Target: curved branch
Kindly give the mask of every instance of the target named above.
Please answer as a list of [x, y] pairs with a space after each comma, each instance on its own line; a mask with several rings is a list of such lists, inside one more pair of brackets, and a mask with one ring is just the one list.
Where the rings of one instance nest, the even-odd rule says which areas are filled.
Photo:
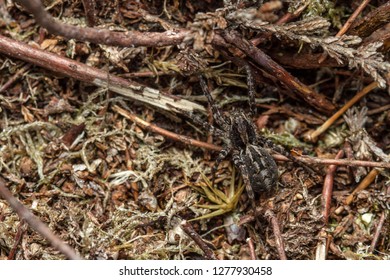
[[133, 47], [142, 46], [151, 47], [173, 45], [180, 44], [186, 37], [190, 35], [190, 31], [183, 30], [160, 32], [140, 32], [134, 31], [120, 32], [116, 32], [105, 29], [100, 29], [88, 27], [79, 27], [61, 23], [56, 20], [45, 10], [43, 4], [38, 0], [15, 0], [33, 15], [37, 23], [48, 30], [51, 33], [62, 36], [69, 39], [75, 39], [81, 41], [87, 41], [92, 43], [109, 45], [127, 47]]

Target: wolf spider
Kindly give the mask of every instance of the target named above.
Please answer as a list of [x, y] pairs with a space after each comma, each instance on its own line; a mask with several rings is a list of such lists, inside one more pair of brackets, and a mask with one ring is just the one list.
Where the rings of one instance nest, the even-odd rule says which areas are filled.
[[214, 184], [215, 176], [218, 167], [222, 160], [230, 154], [234, 164], [240, 172], [244, 181], [249, 199], [255, 204], [255, 193], [268, 192], [276, 187], [278, 180], [278, 169], [275, 161], [266, 148], [271, 149], [283, 155], [296, 162], [298, 161], [285, 150], [281, 147], [276, 145], [270, 140], [258, 134], [251, 118], [255, 115], [256, 111], [255, 100], [255, 91], [254, 80], [249, 66], [246, 67], [249, 98], [250, 113], [249, 117], [241, 110], [234, 111], [228, 116], [223, 115], [214, 101], [209, 91], [204, 78], [200, 75], [200, 83], [202, 90], [208, 101], [215, 121], [219, 128], [213, 126], [207, 123], [203, 123], [202, 125], [225, 142], [222, 149], [217, 158], [212, 170], [212, 185]]

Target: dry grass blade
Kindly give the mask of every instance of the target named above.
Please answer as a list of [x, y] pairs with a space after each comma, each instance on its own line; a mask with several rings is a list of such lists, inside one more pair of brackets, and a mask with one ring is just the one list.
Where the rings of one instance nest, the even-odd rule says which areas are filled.
[[229, 189], [226, 194], [222, 191], [218, 189], [217, 185], [212, 186], [212, 182], [206, 177], [202, 173], [202, 177], [204, 181], [196, 185], [192, 185], [190, 186], [200, 193], [204, 195], [212, 204], [208, 205], [204, 205], [196, 204], [196, 206], [202, 208], [212, 210], [216, 210], [212, 212], [190, 220], [188, 221], [192, 221], [212, 218], [217, 216], [222, 215], [235, 210], [240, 197], [242, 193], [245, 188], [245, 183], [244, 185], [240, 177], [238, 184], [238, 188], [235, 187], [236, 182], [235, 169], [233, 169]]

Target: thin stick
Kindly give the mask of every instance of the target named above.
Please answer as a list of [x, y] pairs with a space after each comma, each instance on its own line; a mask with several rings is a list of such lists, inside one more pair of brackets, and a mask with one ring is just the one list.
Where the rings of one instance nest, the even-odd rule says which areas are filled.
[[21, 220], [21, 222], [19, 224], [17, 232], [15, 236], [15, 239], [14, 244], [9, 254], [7, 259], [9, 260], [13, 260], [15, 257], [16, 251], [19, 244], [22, 239], [23, 235], [25, 231], [25, 229], [24, 224], [25, 226], [24, 220]]
[[375, 231], [374, 236], [371, 243], [370, 247], [368, 251], [369, 253], [373, 253], [382, 230], [384, 222], [386, 219], [386, 211], [383, 211], [381, 214], [381, 216], [378, 224]]
[[[337, 166], [335, 165], [329, 165], [327, 171], [324, 181], [322, 194], [323, 214], [323, 218], [326, 226], [328, 224], [328, 220], [330, 211], [330, 209], [332, 194], [334, 179], [334, 175], [337, 168]], [[337, 154], [335, 158], [335, 159], [339, 159], [344, 156], [342, 155], [344, 154], [343, 150], [340, 150]]]
[[369, 172], [369, 173], [360, 183], [350, 195], [346, 198], [345, 202], [348, 206], [352, 202], [355, 195], [356, 194], [361, 191], [367, 188], [375, 179], [376, 178], [380, 171], [378, 169], [374, 169]]
[[288, 12], [277, 21], [276, 24], [279, 25], [286, 23], [296, 18], [301, 15], [301, 14], [307, 7], [310, 3], [310, 1], [308, 1], [305, 3], [297, 9], [292, 13]]
[[256, 256], [254, 243], [252, 239], [253, 238], [248, 237], [250, 238], [246, 238], [248, 239], [246, 240], [248, 244], [250, 253], [250, 256], [252, 260], [257, 260], [257, 257]]
[[[302, 155], [304, 156], [296, 157], [297, 160], [304, 162], [302, 163], [311, 164], [331, 165], [344, 166], [362, 166], [376, 168], [386, 168], [390, 169], [390, 163], [386, 162], [382, 162], [364, 161], [360, 160], [340, 159], [333, 159], [321, 158], [311, 157], [306, 155]], [[275, 155], [273, 156], [276, 160], [281, 161], [289, 161], [289, 159], [281, 155]]]
[[111, 108], [116, 112], [135, 123], [141, 127], [145, 129], [159, 134], [176, 141], [182, 142], [186, 144], [199, 147], [217, 151], [221, 151], [222, 149], [221, 147], [208, 143], [193, 139], [184, 135], [180, 135], [164, 129], [152, 124], [145, 121], [116, 105]]
[[280, 260], [287, 260], [286, 254], [285, 253], [285, 249], [283, 239], [281, 235], [281, 233], [278, 220], [272, 210], [267, 210], [265, 214], [270, 220], [270, 221], [272, 225], [278, 252]]
[[160, 32], [140, 32], [136, 31], [116, 32], [105, 29], [100, 29], [88, 27], [84, 28], [61, 23], [55, 20], [45, 9], [39, 0], [15, 0], [30, 12], [34, 17], [37, 23], [48, 30], [51, 33], [62, 36], [68, 39], [75, 39], [81, 41], [87, 41], [92, 43], [128, 47], [132, 47], [143, 46], [152, 47], [174, 45], [180, 44], [184, 39], [191, 35], [189, 30], [184, 30]]
[[336, 35], [336, 37], [340, 37], [347, 32], [350, 27], [354, 22], [358, 16], [369, 3], [372, 0], [363, 0], [363, 1], [359, 6], [349, 18], [343, 26]]
[[53, 247], [65, 255], [68, 259], [77, 260], [83, 259], [68, 245], [64, 241], [60, 239], [52, 233], [50, 229], [42, 222], [30, 211], [18, 201], [6, 187], [6, 183], [2, 177], [0, 177], [0, 195], [9, 203], [12, 208], [18, 215], [20, 219], [24, 219], [29, 225], [32, 228], [40, 234], [47, 240], [50, 242]]
[[377, 82], [373, 82], [367, 86], [362, 90], [358, 93], [350, 100], [339, 110], [331, 117], [324, 123], [308, 136], [308, 139], [314, 142], [316, 142], [318, 138], [318, 136], [322, 134], [324, 132], [346, 111], [351, 107], [358, 101], [363, 97], [374, 89], [378, 87], [378, 83]]
[[[357, 17], [369, 3], [372, 0], [364, 0], [349, 18], [345, 23], [343, 26], [336, 35], [336, 37], [340, 37], [346, 33], [352, 24], [353, 24]], [[320, 58], [319, 59], [319, 63], [321, 63], [326, 59], [328, 55], [324, 52]]]
[[201, 237], [193, 228], [190, 223], [188, 223], [185, 219], [181, 224], [180, 226], [183, 231], [192, 239], [193, 239], [196, 244], [198, 245], [205, 254], [205, 258], [211, 260], [216, 260], [216, 257], [214, 253], [211, 249], [205, 242]]
[[38, 49], [21, 42], [5, 37], [0, 35], [0, 52], [12, 57], [31, 63], [52, 71], [57, 74], [61, 74], [75, 79], [81, 81], [101, 87], [104, 87], [114, 92], [131, 99], [146, 103], [164, 110], [171, 111], [175, 108], [188, 111], [192, 111], [195, 109], [199, 111], [205, 111], [204, 107], [198, 104], [166, 94], [160, 91], [155, 89], [130, 80], [121, 78], [111, 74], [106, 71], [92, 67], [82, 63], [54, 54], [50, 52]]

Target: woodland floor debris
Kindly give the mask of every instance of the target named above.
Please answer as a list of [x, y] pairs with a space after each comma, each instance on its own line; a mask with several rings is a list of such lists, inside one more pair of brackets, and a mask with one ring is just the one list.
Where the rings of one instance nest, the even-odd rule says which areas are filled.
[[[0, 179], [17, 199], [46, 225], [55, 236], [65, 242], [80, 256], [86, 259], [281, 259], [390, 259], [390, 190], [389, 167], [390, 137], [389, 88], [390, 72], [389, 51], [389, 1], [373, 1], [359, 13], [361, 18], [342, 26], [363, 1], [272, 1], [260, 5], [255, 1], [66, 1], [44, 2], [48, 15], [36, 21], [28, 11], [39, 16], [46, 9], [27, 6], [38, 1], [0, 1]], [[329, 163], [338, 167], [327, 180], [332, 180], [332, 188], [327, 187], [326, 216], [324, 220], [323, 183], [310, 176], [300, 167], [275, 155], [278, 160], [279, 184], [271, 193], [256, 196], [258, 205], [254, 210], [238, 173], [228, 156], [217, 169], [215, 190], [210, 190], [211, 170], [223, 142], [182, 114], [185, 110], [194, 117], [212, 122], [205, 97], [200, 89], [198, 75], [206, 76], [213, 97], [226, 115], [235, 110], [249, 111], [245, 68], [248, 64], [254, 74], [258, 114], [253, 120], [262, 135], [283, 146], [315, 169], [323, 181]], [[0, 199], [0, 259], [65, 259], [64, 255], [51, 246], [47, 238], [22, 221], [6, 200]], [[334, 159], [340, 150], [344, 151], [344, 159]], [[44, 24], [56, 21], [47, 32]]]

